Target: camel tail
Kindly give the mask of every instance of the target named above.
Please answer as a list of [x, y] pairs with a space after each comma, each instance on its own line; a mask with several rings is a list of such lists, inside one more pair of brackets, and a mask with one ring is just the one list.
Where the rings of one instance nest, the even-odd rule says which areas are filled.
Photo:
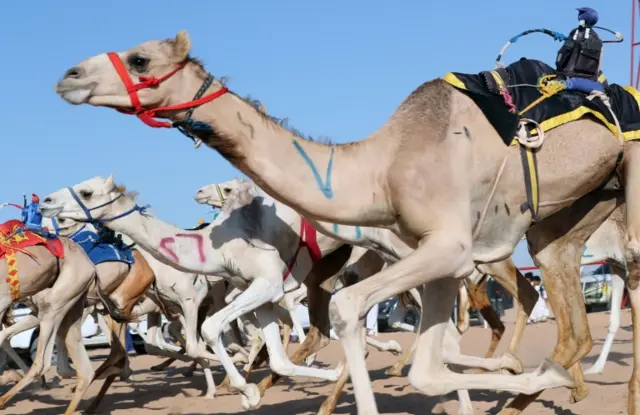
[[99, 297], [105, 308], [113, 320], [119, 323], [126, 323], [131, 322], [131, 320], [121, 307], [108, 295], [103, 291], [100, 284], [96, 273], [96, 282], [97, 292]]

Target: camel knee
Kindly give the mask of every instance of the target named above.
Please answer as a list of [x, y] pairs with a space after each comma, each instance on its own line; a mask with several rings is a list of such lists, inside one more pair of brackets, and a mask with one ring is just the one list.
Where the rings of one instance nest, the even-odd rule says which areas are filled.
[[[446, 387], [443, 378], [447, 374], [430, 373], [420, 372], [419, 370], [415, 370], [415, 366], [412, 366], [411, 370], [409, 371], [408, 378], [410, 384], [416, 389], [428, 396], [438, 396], [447, 394], [449, 391]], [[443, 367], [443, 371], [447, 371]]]
[[269, 360], [269, 365], [272, 371], [277, 374], [281, 376], [285, 376], [289, 377], [295, 375], [294, 367], [291, 363], [281, 359], [272, 356]]
[[356, 333], [360, 319], [360, 312], [363, 307], [358, 305], [364, 301], [351, 295], [349, 288], [340, 291], [331, 298], [329, 305], [329, 314], [331, 322], [337, 335], [342, 338], [349, 333]]
[[222, 321], [216, 319], [214, 314], [212, 318], [202, 324], [201, 333], [203, 338], [207, 343], [211, 345], [215, 344], [219, 341], [223, 328]]

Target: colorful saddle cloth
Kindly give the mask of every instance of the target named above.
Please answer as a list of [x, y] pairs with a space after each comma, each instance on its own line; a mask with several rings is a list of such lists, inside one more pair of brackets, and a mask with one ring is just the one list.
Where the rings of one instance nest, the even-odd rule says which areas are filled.
[[92, 262], [96, 265], [106, 262], [122, 262], [131, 265], [135, 262], [131, 248], [126, 245], [120, 238], [116, 237], [114, 232], [106, 228], [98, 233], [82, 228], [77, 232], [69, 237], [80, 246], [87, 254]]
[[46, 237], [31, 230], [27, 230], [24, 223], [18, 220], [10, 220], [0, 225], [0, 259], [6, 258], [8, 273], [6, 281], [9, 285], [12, 301], [18, 300], [20, 293], [19, 271], [16, 253], [20, 252], [29, 256], [33, 256], [27, 248], [39, 245], [45, 246], [56, 258], [64, 258], [64, 249], [61, 241], [57, 238]]
[[[522, 118], [530, 119], [539, 124], [544, 132], [559, 126], [589, 115], [600, 121], [616, 135], [618, 134], [615, 122], [609, 110], [600, 99], [588, 100], [587, 93], [571, 89], [564, 89], [542, 100], [543, 95], [538, 87], [543, 77], [557, 75], [554, 69], [540, 61], [522, 58], [506, 67], [492, 71], [484, 71], [477, 74], [467, 74], [452, 72], [446, 74], [444, 80], [465, 93], [476, 103], [507, 145], [512, 144]], [[640, 139], [640, 92], [631, 86], [621, 87], [615, 83], [604, 87], [600, 86], [609, 98], [611, 107], [619, 122], [624, 140]], [[565, 82], [561, 77], [548, 77], [548, 79]], [[606, 81], [602, 75], [599, 82]], [[529, 132], [535, 133], [535, 128]]]

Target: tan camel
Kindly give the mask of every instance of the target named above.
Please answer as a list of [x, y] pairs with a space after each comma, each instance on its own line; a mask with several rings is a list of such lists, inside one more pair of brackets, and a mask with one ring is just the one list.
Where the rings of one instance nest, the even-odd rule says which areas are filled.
[[[427, 395], [439, 395], [458, 389], [494, 389], [530, 393], [557, 386], [573, 386], [573, 382], [559, 366], [547, 360], [535, 373], [516, 376], [459, 374], [448, 371], [438, 353], [458, 286], [457, 279], [469, 275], [477, 263], [496, 262], [509, 256], [532, 222], [531, 212], [519, 210], [523, 201], [527, 200], [519, 149], [505, 146], [485, 116], [467, 95], [441, 80], [428, 81], [413, 92], [383, 126], [362, 142], [342, 145], [329, 145], [307, 141], [278, 125], [210, 77], [199, 63], [189, 57], [190, 41], [186, 32], [180, 32], [175, 39], [147, 42], [122, 53], [102, 54], [85, 60], [67, 72], [56, 90], [67, 102], [134, 110], [148, 125], [181, 127], [218, 151], [276, 199], [293, 207], [308, 218], [342, 224], [387, 227], [416, 249], [412, 254], [368, 279], [339, 292], [332, 298], [331, 317], [343, 344], [354, 384], [359, 413], [376, 414], [377, 410], [362, 353], [362, 340], [357, 332], [360, 319], [374, 303], [424, 283], [430, 286], [425, 290], [421, 340], [409, 377], [413, 386]], [[591, 119], [582, 119], [558, 127], [546, 133], [545, 145], [536, 150], [541, 193], [538, 215], [542, 221], [599, 187], [615, 168], [620, 146], [607, 128]], [[637, 257], [637, 222], [631, 214], [628, 250]], [[126, 89], [123, 83], [132, 84], [130, 77], [146, 76], [139, 87]], [[153, 115], [167, 117], [176, 123], [154, 124]], [[627, 158], [638, 149], [630, 142], [625, 144]], [[632, 185], [626, 186], [629, 201], [636, 207]], [[316, 166], [329, 166], [323, 179]], [[636, 176], [633, 162], [624, 173]], [[189, 102], [205, 82], [209, 83], [195, 99]]]
[[[107, 335], [111, 338], [109, 356], [96, 371], [94, 379], [105, 378], [105, 382], [87, 410], [91, 412], [95, 410], [106, 393], [109, 387], [118, 375], [125, 381], [131, 374], [131, 370], [125, 343], [125, 324], [135, 305], [148, 289], [154, 279], [154, 274], [146, 260], [136, 249], [131, 252], [135, 262], [131, 265], [124, 262], [114, 261], [101, 262], [95, 266], [97, 277], [89, 288], [86, 299], [85, 310], [82, 320], [86, 317], [89, 308], [104, 301], [107, 311], [115, 318], [106, 317], [106, 321], [110, 331]], [[59, 235], [66, 237], [72, 237], [83, 231], [97, 232], [93, 225], [80, 223], [64, 218], [55, 218], [57, 222], [56, 230]], [[68, 368], [68, 362], [63, 358], [58, 358], [58, 373], [65, 377], [74, 375], [67, 370], [61, 371], [62, 366]], [[51, 218], [43, 218], [43, 225], [50, 229], [54, 228]], [[65, 356], [64, 351], [60, 357]]]
[[[8, 337], [27, 328], [39, 325], [40, 331], [36, 355], [31, 367], [24, 377], [0, 398], [0, 408], [4, 407], [8, 401], [35, 379], [43, 374], [50, 368], [55, 336], [64, 340], [69, 353], [75, 364], [78, 375], [74, 395], [65, 413], [68, 415], [74, 412], [94, 376], [94, 371], [83, 343], [81, 329], [85, 296], [90, 286], [95, 280], [95, 268], [83, 250], [71, 240], [64, 238], [59, 238], [58, 252], [63, 256], [59, 258], [41, 242], [36, 245], [16, 249], [14, 257], [3, 256], [0, 260], [0, 317], [4, 317], [14, 301], [26, 302], [38, 310], [38, 316], [30, 315], [5, 330], [0, 331], [0, 343], [4, 342]], [[5, 247], [12, 247], [11, 243], [5, 240], [5, 236], [0, 236], [4, 241]], [[28, 234], [17, 234], [18, 240]], [[17, 269], [17, 278], [11, 277]], [[14, 269], [9, 270], [8, 265]]]

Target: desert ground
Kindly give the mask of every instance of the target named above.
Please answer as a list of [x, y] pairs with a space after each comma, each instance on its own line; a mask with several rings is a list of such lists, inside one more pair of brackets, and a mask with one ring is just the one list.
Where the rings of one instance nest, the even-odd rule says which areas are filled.
[[[184, 377], [188, 365], [178, 362], [164, 372], [152, 372], [149, 368], [162, 360], [158, 357], [132, 355], [132, 364], [135, 380], [131, 382], [116, 381], [100, 407], [99, 413], [118, 415], [123, 414], [149, 415], [178, 414], [234, 414], [243, 412], [239, 396], [219, 387], [215, 401], [199, 397], [206, 385], [200, 369], [191, 377]], [[627, 309], [622, 312], [621, 326], [603, 374], [587, 376], [591, 394], [579, 403], [571, 404], [569, 389], [546, 390], [524, 414], [626, 414], [627, 386], [632, 364], [631, 312]], [[422, 415], [436, 413], [457, 414], [458, 407], [455, 393], [439, 398], [426, 397], [409, 386], [406, 376], [398, 378], [390, 378], [383, 373], [398, 358], [391, 354], [370, 349], [368, 363], [380, 413]], [[331, 387], [329, 383], [306, 378], [285, 379], [267, 392], [258, 408], [247, 413], [260, 415], [315, 414]], [[43, 415], [62, 414], [71, 395], [72, 380], [59, 380], [53, 368], [46, 376], [52, 388], [44, 391], [34, 384], [20, 394], [2, 410], [0, 414], [32, 414]], [[528, 371], [533, 370], [545, 357], [549, 356], [556, 341], [556, 321], [550, 320], [546, 322], [527, 326], [518, 354]], [[511, 393], [488, 391], [472, 391], [471, 395], [477, 414], [496, 413], [513, 397]], [[583, 369], [596, 360], [606, 333], [609, 316], [607, 312], [589, 313], [589, 320], [594, 342], [594, 348], [583, 361]], [[480, 356], [484, 354], [489, 340], [489, 330], [475, 325], [464, 335], [462, 342], [463, 352]], [[343, 356], [340, 344], [334, 340], [331, 345], [319, 353], [316, 365], [327, 366], [336, 364]], [[339, 402], [336, 414], [356, 414], [356, 407], [350, 386]], [[397, 339], [406, 350], [410, 345], [414, 335], [407, 333], [381, 333], [380, 339]], [[513, 310], [508, 310], [504, 320], [507, 330], [497, 353], [504, 351], [513, 330]], [[102, 380], [92, 385], [80, 407], [81, 411], [87, 407], [89, 399], [97, 394]], [[90, 352], [95, 367], [107, 356], [108, 349], [95, 349]], [[250, 381], [257, 382], [269, 372], [267, 367], [252, 374]], [[221, 382], [224, 374], [218, 366], [215, 373], [216, 383]], [[291, 344], [289, 352], [293, 351], [298, 344]]]

